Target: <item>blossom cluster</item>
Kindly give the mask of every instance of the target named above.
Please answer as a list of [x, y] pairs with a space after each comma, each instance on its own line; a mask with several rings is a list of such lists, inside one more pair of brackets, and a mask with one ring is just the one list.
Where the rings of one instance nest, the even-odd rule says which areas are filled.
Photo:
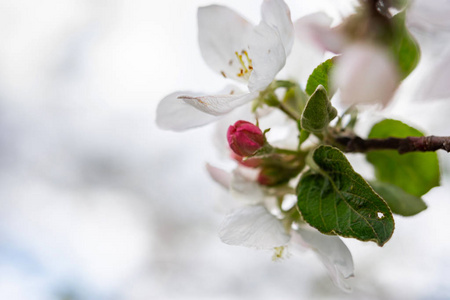
[[[274, 258], [282, 257], [286, 248], [306, 247], [315, 251], [328, 270], [335, 284], [343, 290], [351, 290], [346, 280], [353, 275], [353, 261], [350, 252], [338, 235], [376, 242], [381, 246], [391, 237], [394, 227], [391, 211], [398, 214], [381, 191], [375, 191], [376, 183], [369, 185], [360, 175], [356, 174], [338, 149], [341, 134], [352, 135], [357, 119], [357, 107], [375, 104], [382, 108], [389, 104], [402, 81], [415, 69], [420, 57], [419, 45], [409, 32], [405, 23], [406, 5], [391, 1], [361, 1], [355, 12], [332, 28], [332, 18], [323, 13], [313, 13], [293, 22], [289, 8], [283, 0], [263, 0], [261, 8], [261, 22], [255, 26], [228, 7], [214, 5], [198, 8], [198, 30], [200, 50], [207, 65], [219, 75], [245, 86], [244, 90], [235, 86], [215, 95], [207, 95], [185, 91], [175, 92], [162, 99], [157, 110], [157, 124], [162, 129], [180, 131], [226, 120], [225, 115], [233, 115], [239, 106], [249, 110], [247, 115], [236, 118], [222, 137], [228, 141], [228, 155], [236, 162], [236, 167], [231, 173], [208, 164], [207, 169], [212, 178], [231, 193], [241, 205], [226, 216], [219, 230], [220, 239], [227, 244], [275, 250]], [[261, 128], [259, 122], [281, 111], [283, 120], [277, 119], [289, 133], [284, 141], [275, 141], [268, 138], [273, 123]], [[296, 73], [311, 74], [308, 78], [286, 78], [287, 70], [286, 61], [294, 57], [306, 69]], [[331, 198], [336, 215], [335, 219], [324, 213], [318, 222], [315, 208], [321, 212]], [[339, 117], [332, 101], [347, 109]], [[316, 202], [310, 202], [317, 190], [321, 193]], [[358, 198], [372, 199], [368, 205]], [[329, 217], [337, 225], [331, 225], [324, 217]], [[352, 216], [349, 208], [356, 211], [357, 217]], [[341, 210], [338, 206], [343, 202], [347, 205]], [[408, 187], [400, 186], [403, 191], [409, 192]], [[425, 191], [436, 185], [433, 181]], [[339, 225], [343, 220], [351, 225]], [[353, 196], [343, 197], [344, 192]], [[342, 177], [333, 177], [342, 172]], [[394, 123], [400, 128], [402, 124]]]

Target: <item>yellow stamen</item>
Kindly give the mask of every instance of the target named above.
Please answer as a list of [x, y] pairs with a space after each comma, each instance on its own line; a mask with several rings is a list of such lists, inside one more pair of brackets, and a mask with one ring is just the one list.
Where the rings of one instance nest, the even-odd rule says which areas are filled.
[[252, 61], [249, 57], [247, 51], [244, 50], [241, 52], [245, 55], [248, 62], [249, 67], [253, 66], [252, 65]]
[[[243, 50], [242, 51], [240, 55], [236, 50], [235, 54], [242, 68], [240, 68], [239, 73], [236, 75], [239, 77], [243, 77], [246, 79], [248, 79], [251, 72], [253, 70], [252, 61], [249, 57], [247, 51]], [[243, 56], [244, 54], [246, 61], [247, 62], [244, 61]]]
[[283, 257], [283, 256], [285, 248], [284, 246], [279, 246], [281, 247], [274, 247], [274, 253], [272, 257], [273, 262], [274, 261], [277, 261], [284, 258]]

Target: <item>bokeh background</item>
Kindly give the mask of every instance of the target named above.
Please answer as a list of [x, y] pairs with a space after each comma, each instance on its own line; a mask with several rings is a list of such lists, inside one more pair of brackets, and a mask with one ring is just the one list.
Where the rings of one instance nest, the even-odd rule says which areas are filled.
[[[407, 218], [397, 217], [396, 230], [392, 240], [381, 249], [374, 244], [344, 239], [354, 256], [357, 277], [350, 280], [354, 293], [346, 294], [334, 287], [325, 269], [311, 251], [296, 254], [280, 262], [271, 262], [272, 253], [222, 244], [217, 236], [217, 229], [225, 212], [221, 208], [221, 191], [206, 174], [205, 162], [220, 162], [212, 141], [214, 125], [181, 133], [161, 131], [155, 126], [155, 110], [160, 99], [176, 90], [216, 92], [226, 84], [203, 63], [197, 44], [196, 11], [198, 6], [218, 3], [233, 7], [254, 23], [258, 22], [260, 1], [152, 0], [1, 0], [0, 5], [0, 299], [13, 300], [232, 299], [450, 299], [450, 238], [448, 233], [450, 204], [447, 155], [441, 152], [443, 174], [442, 187], [435, 188], [423, 197], [430, 207], [418, 216]], [[397, 100], [382, 113], [399, 118], [437, 135], [448, 135], [450, 107], [445, 99], [430, 101], [416, 98], [415, 88], [429, 66], [449, 44], [445, 38], [450, 31], [444, 25], [440, 33], [426, 34], [419, 29], [416, 33], [424, 44], [424, 60], [402, 89]], [[293, 1], [285, 1], [290, 5], [293, 19], [318, 10], [325, 10], [337, 20], [351, 9], [349, 1]]]

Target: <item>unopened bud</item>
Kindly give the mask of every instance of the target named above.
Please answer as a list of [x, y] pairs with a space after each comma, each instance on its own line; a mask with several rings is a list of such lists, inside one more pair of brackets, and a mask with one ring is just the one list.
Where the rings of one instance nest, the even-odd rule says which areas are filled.
[[288, 182], [291, 177], [284, 174], [282, 168], [274, 167], [264, 167], [260, 172], [257, 179], [258, 183], [262, 185], [268, 186], [272, 186], [285, 183]]
[[234, 125], [230, 126], [227, 133], [227, 137], [230, 148], [238, 155], [244, 157], [253, 155], [255, 152], [263, 147], [265, 143], [265, 139], [263, 133], [258, 127], [253, 124], [249, 122], [240, 120], [235, 123]]
[[253, 157], [247, 158], [240, 156], [233, 152], [231, 153], [231, 157], [235, 160], [241, 165], [251, 168], [255, 168], [259, 167], [262, 163], [262, 159], [260, 158]]
[[263, 165], [258, 176], [257, 180], [259, 184], [266, 186], [274, 186], [287, 183], [293, 178], [297, 176], [304, 167], [304, 163], [302, 160], [298, 160], [296, 156], [292, 157], [287, 156], [283, 157], [278, 157], [274, 156], [271, 160], [266, 160]]

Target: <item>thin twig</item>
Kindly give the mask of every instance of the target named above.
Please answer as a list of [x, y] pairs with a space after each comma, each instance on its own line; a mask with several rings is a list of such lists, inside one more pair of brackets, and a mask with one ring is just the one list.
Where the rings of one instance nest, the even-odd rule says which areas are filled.
[[348, 152], [360, 152], [362, 153], [374, 150], [396, 150], [401, 154], [411, 152], [418, 152], [416, 151], [425, 152], [436, 151], [440, 149], [450, 152], [450, 137], [429, 136], [417, 137], [396, 138], [376, 139], [363, 139], [357, 136], [353, 137], [338, 137], [334, 139], [339, 145], [343, 147], [343, 151]]
[[300, 117], [296, 115], [292, 112], [289, 110], [283, 102], [280, 102], [279, 105], [280, 110], [284, 112], [287, 116], [296, 121], [298, 121]]

